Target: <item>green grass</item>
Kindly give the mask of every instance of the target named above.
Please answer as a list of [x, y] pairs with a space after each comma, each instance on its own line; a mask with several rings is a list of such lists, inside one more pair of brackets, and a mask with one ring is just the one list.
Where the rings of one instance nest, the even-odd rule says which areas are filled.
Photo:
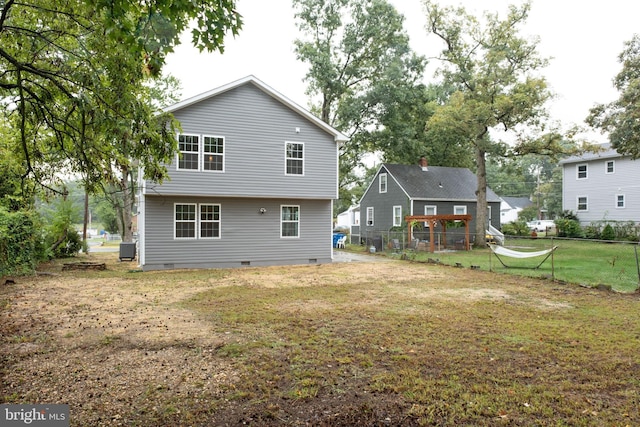
[[[483, 270], [489, 270], [500, 273], [542, 278], [551, 278], [568, 283], [595, 286], [602, 284], [609, 285], [615, 290], [622, 292], [632, 292], [636, 290], [640, 281], [634, 247], [640, 251], [636, 244], [610, 243], [593, 242], [586, 240], [540, 239], [520, 239], [508, 238], [504, 246], [517, 250], [528, 251], [547, 249], [557, 245], [558, 247], [553, 256], [553, 265], [550, 257], [539, 269], [532, 269], [545, 257], [522, 259], [502, 257], [504, 263], [513, 268], [505, 268], [489, 249], [474, 249], [470, 251], [439, 252], [435, 253], [419, 252], [407, 252], [408, 258], [415, 261], [435, 261], [454, 266], [458, 263], [467, 268], [473, 265], [478, 266]], [[388, 250], [384, 255], [391, 256], [399, 256]], [[351, 246], [350, 250], [360, 250], [359, 247]]]
[[[396, 282], [389, 276], [374, 284], [325, 283], [316, 287], [286, 288], [229, 287], [207, 291], [185, 304], [200, 313], [220, 331], [233, 331], [235, 342], [217, 350], [219, 356], [233, 361], [242, 378], [232, 396], [258, 422], [267, 420], [268, 407], [296, 406], [313, 408], [320, 402], [337, 406], [360, 401], [353, 396], [365, 396], [368, 405], [356, 408], [363, 418], [363, 408], [375, 411], [385, 407], [394, 420], [410, 420], [412, 425], [624, 425], [640, 423], [637, 406], [640, 396], [637, 372], [640, 367], [638, 354], [640, 322], [635, 295], [607, 294], [576, 287], [560, 287], [549, 282], [509, 281], [481, 272], [465, 279], [455, 276], [469, 272], [442, 266], [431, 266], [429, 271], [450, 277], [450, 281], [436, 282], [418, 278], [409, 282]], [[396, 413], [384, 406], [392, 399]], [[460, 298], [442, 297], [456, 291]], [[487, 297], [466, 298], [469, 293]], [[356, 424], [366, 418], [351, 419]]]

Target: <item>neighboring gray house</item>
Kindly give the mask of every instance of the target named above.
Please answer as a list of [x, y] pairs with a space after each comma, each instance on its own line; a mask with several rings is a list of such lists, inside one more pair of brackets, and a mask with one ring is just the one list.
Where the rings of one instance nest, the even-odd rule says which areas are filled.
[[346, 137], [253, 76], [249, 76], [178, 103], [166, 109], [181, 123], [182, 131], [178, 136], [179, 152], [168, 167], [170, 179], [160, 185], [149, 181], [142, 182], [139, 200], [139, 261], [144, 270], [183, 268], [207, 268], [318, 263], [330, 262], [332, 257], [332, 205], [338, 194], [338, 146]]
[[567, 158], [560, 162], [563, 170], [562, 196], [563, 204], [563, 210], [569, 210], [576, 213], [582, 225], [587, 225], [593, 222], [606, 220], [613, 221], [631, 221], [640, 222], [640, 161], [636, 161], [627, 156], [622, 156], [608, 144], [603, 144], [601, 151]]
[[500, 216], [500, 223], [504, 224], [512, 222], [517, 221], [519, 212], [525, 208], [530, 206], [534, 203], [527, 197], [514, 197], [505, 196], [501, 197]]
[[[360, 225], [359, 236], [360, 240], [369, 244], [371, 239], [378, 237], [393, 228], [406, 226], [404, 217], [410, 215], [471, 215], [473, 219], [470, 224], [471, 233], [475, 232], [475, 223], [477, 199], [475, 193], [477, 186], [476, 176], [467, 168], [428, 166], [423, 157], [420, 164], [411, 165], [397, 164], [382, 164], [360, 200]], [[497, 230], [500, 226], [500, 199], [492, 190], [487, 188], [488, 216], [491, 225]], [[459, 239], [464, 230], [447, 229], [447, 240]], [[429, 234], [426, 224], [421, 238]], [[419, 237], [421, 232], [413, 232], [414, 236]]]

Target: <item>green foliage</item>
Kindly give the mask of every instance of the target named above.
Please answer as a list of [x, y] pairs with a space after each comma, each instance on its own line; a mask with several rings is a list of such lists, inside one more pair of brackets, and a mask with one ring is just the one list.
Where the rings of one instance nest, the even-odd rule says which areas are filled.
[[555, 220], [557, 231], [557, 237], [582, 238], [585, 236], [584, 231], [580, 225], [579, 221], [572, 219], [564, 218], [560, 218]]
[[110, 202], [106, 200], [101, 200], [96, 206], [94, 211], [96, 215], [96, 220], [100, 222], [105, 230], [110, 233], [119, 233], [119, 230], [117, 213], [113, 206]]
[[[491, 141], [489, 130], [509, 130], [523, 126], [535, 127], [541, 125], [546, 115], [546, 103], [551, 97], [546, 80], [539, 75], [539, 70], [546, 66], [547, 60], [538, 55], [537, 40], [521, 36], [519, 32], [528, 17], [531, 6], [528, 2], [519, 7], [510, 5], [506, 18], [500, 20], [497, 13], [485, 13], [482, 22], [461, 7], [441, 7], [434, 1], [424, 1], [427, 12], [427, 29], [442, 41], [444, 47], [440, 54], [442, 65], [439, 72], [445, 82], [456, 89], [446, 103], [435, 110], [427, 123], [427, 128], [438, 129], [456, 137], [475, 153], [478, 203], [476, 223], [476, 234], [483, 235], [486, 222], [486, 155], [504, 156], [508, 152], [506, 143]], [[536, 145], [534, 152], [557, 149], [559, 139], [554, 136], [544, 136], [545, 141], [526, 141], [531, 145]], [[522, 146], [526, 140], [520, 138], [517, 145]]]
[[526, 222], [534, 220], [538, 218], [538, 207], [535, 205], [531, 205], [522, 209], [518, 214], [518, 220]]
[[397, 142], [405, 148], [424, 132], [423, 106], [425, 94], [421, 81], [425, 60], [410, 49], [408, 37], [403, 28], [403, 17], [385, 0], [294, 0], [295, 18], [303, 37], [295, 41], [295, 51], [298, 59], [310, 66], [306, 78], [308, 94], [320, 100], [311, 110], [322, 119], [349, 136], [350, 140], [340, 147], [340, 196], [348, 198], [352, 187], [359, 182], [358, 172], [364, 155], [381, 147], [386, 150], [389, 141]]
[[78, 222], [79, 214], [78, 210], [74, 208], [72, 201], [64, 199], [58, 202], [52, 217], [46, 230], [45, 242], [47, 247], [49, 257], [56, 258], [65, 258], [75, 256], [82, 248], [82, 242], [80, 237], [73, 224]]
[[560, 213], [559, 217], [563, 219], [567, 219], [575, 221], [579, 221], [579, 219], [576, 213], [572, 211], [568, 210], [565, 210]]
[[105, 182], [113, 183], [137, 165], [143, 166], [146, 178], [160, 181], [167, 176], [163, 164], [171, 159], [176, 147], [176, 124], [171, 115], [159, 113], [149, 100], [150, 96], [144, 82], [159, 75], [166, 56], [179, 42], [179, 33], [193, 23], [193, 44], [201, 49], [220, 50], [224, 48], [223, 39], [228, 30], [236, 34], [242, 23], [232, 0], [199, 1], [175, 0], [140, 1], [108, 0], [93, 1], [79, 0], [64, 1], [43, 0], [36, 2], [3, 2], [0, 35], [2, 50], [0, 57], [0, 104], [7, 113], [7, 124], [12, 130], [6, 149], [13, 154], [18, 176], [46, 186], [55, 181], [57, 172], [63, 170], [81, 176], [87, 189], [93, 191]]
[[611, 224], [606, 224], [602, 231], [601, 235], [601, 239], [606, 240], [615, 240], [616, 236], [615, 237], [615, 232]]
[[640, 122], [638, 118], [640, 110], [640, 34], [635, 34], [631, 40], [626, 43], [623, 51], [619, 56], [619, 61], [622, 65], [622, 69], [614, 79], [614, 86], [620, 93], [620, 97], [612, 103], [599, 105], [591, 109], [587, 121], [590, 125], [608, 133], [612, 146], [621, 154], [628, 155], [635, 159], [640, 158]]
[[5, 208], [0, 205], [0, 276], [15, 274], [26, 274], [32, 272], [35, 268], [38, 261], [42, 259], [42, 247], [39, 240], [40, 236], [37, 218], [34, 213], [25, 210], [10, 212]]
[[530, 234], [530, 230], [525, 221], [514, 221], [503, 225], [501, 230], [503, 234], [513, 236], [526, 236]]

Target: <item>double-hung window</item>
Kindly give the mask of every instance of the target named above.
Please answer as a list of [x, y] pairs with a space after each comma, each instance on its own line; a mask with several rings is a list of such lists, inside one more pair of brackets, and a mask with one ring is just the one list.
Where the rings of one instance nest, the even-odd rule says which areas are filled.
[[202, 204], [198, 205], [195, 203], [176, 203], [174, 206], [174, 239], [213, 239], [220, 238], [221, 228], [221, 208], [219, 204]]
[[220, 204], [200, 204], [200, 223], [199, 232], [200, 238], [207, 239], [211, 239], [220, 238]]
[[612, 160], [606, 162], [606, 174], [613, 174], [615, 170], [614, 166], [615, 162]]
[[393, 227], [397, 227], [402, 225], [402, 206], [393, 206]]
[[224, 137], [203, 136], [203, 170], [208, 171], [224, 171]]
[[587, 211], [588, 209], [588, 198], [585, 196], [579, 196], [577, 199], [577, 211]]
[[588, 169], [587, 164], [579, 164], [581, 165], [577, 165], [577, 179], [587, 179], [587, 175]]
[[281, 208], [281, 237], [286, 238], [296, 238], [300, 236], [300, 206], [292, 206], [282, 205]]
[[289, 142], [285, 142], [285, 175], [304, 175], [304, 143]]
[[387, 191], [387, 174], [385, 173], [383, 173], [379, 175], [379, 193], [386, 193]]
[[454, 215], [466, 215], [467, 213], [467, 206], [465, 205], [457, 205], [459, 206], [454, 206]]
[[175, 204], [175, 210], [174, 225], [175, 231], [173, 236], [177, 239], [196, 239], [196, 204]]
[[[435, 205], [425, 205], [424, 208], [424, 215], [432, 216], [433, 215], [437, 215], [437, 206]], [[424, 225], [426, 227], [430, 227], [430, 222], [425, 222]]]
[[624, 208], [625, 206], [625, 195], [623, 194], [617, 194], [616, 197], [616, 208]]
[[182, 134], [178, 136], [178, 148], [179, 152], [178, 157], [178, 163], [177, 168], [180, 170], [199, 170], [199, 135], [190, 135]]
[[367, 207], [366, 212], [366, 225], [369, 226], [373, 226], [374, 224], [374, 207]]

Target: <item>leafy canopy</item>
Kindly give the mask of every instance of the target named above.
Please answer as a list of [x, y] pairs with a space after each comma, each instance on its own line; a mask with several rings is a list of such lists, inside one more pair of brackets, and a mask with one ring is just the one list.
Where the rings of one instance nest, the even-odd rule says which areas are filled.
[[614, 86], [620, 93], [619, 99], [608, 104], [600, 104], [591, 109], [587, 122], [592, 126], [600, 129], [604, 132], [608, 132], [611, 144], [619, 153], [628, 155], [635, 159], [640, 158], [640, 35], [636, 34], [631, 40], [625, 43], [624, 49], [619, 56], [619, 61], [622, 65], [622, 69], [614, 79]]

